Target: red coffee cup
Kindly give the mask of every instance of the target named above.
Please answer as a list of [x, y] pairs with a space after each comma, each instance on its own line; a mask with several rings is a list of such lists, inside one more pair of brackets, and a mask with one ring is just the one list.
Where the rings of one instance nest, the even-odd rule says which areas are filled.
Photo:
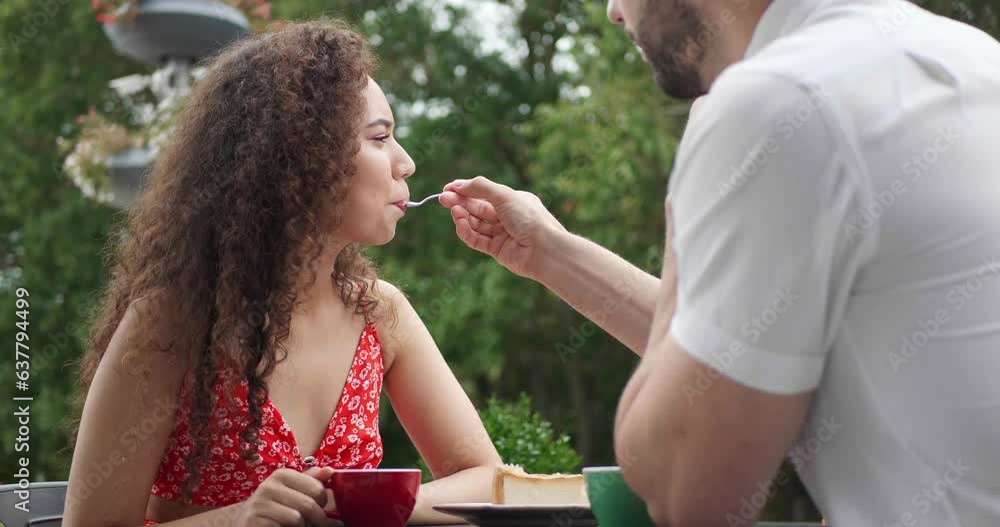
[[417, 469], [349, 469], [347, 470], [335, 470], [327, 485], [333, 492], [337, 510], [327, 513], [330, 517], [341, 520], [348, 527], [404, 527], [411, 515], [416, 502], [421, 480], [421, 471]]

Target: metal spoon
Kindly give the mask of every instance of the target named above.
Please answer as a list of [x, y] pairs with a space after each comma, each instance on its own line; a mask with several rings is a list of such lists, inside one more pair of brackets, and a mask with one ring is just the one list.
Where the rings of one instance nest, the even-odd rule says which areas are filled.
[[407, 201], [407, 208], [418, 207], [424, 204], [430, 200], [437, 198], [442, 194], [438, 193], [429, 196], [419, 201]]

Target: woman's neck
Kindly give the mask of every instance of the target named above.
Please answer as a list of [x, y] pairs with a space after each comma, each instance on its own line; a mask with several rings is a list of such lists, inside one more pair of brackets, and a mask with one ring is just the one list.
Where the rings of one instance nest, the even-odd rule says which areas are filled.
[[314, 266], [315, 272], [314, 276], [307, 270], [302, 273], [298, 290], [298, 298], [295, 310], [307, 313], [319, 311], [326, 307], [330, 306], [331, 302], [340, 302], [340, 298], [336, 293], [331, 277], [338, 256], [348, 244], [336, 242], [329, 242], [324, 244], [324, 248]]

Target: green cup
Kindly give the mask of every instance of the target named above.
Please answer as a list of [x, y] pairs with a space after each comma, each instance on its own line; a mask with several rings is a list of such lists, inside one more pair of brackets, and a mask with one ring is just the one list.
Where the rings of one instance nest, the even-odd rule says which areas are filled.
[[655, 527], [655, 524], [648, 514], [646, 504], [628, 487], [621, 474], [620, 467], [616, 466], [609, 467], [584, 467], [583, 472], [585, 479], [587, 492], [593, 513], [601, 527]]

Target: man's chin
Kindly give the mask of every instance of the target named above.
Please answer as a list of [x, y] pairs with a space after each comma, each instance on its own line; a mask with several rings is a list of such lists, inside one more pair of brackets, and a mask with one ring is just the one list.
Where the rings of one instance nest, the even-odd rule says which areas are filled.
[[664, 68], [658, 68], [655, 64], [651, 64], [655, 82], [665, 94], [672, 98], [684, 100], [690, 100], [705, 94], [707, 92], [702, 88], [700, 80], [696, 73], [692, 72], [686, 73], [681, 73], [673, 71], [668, 71]]

